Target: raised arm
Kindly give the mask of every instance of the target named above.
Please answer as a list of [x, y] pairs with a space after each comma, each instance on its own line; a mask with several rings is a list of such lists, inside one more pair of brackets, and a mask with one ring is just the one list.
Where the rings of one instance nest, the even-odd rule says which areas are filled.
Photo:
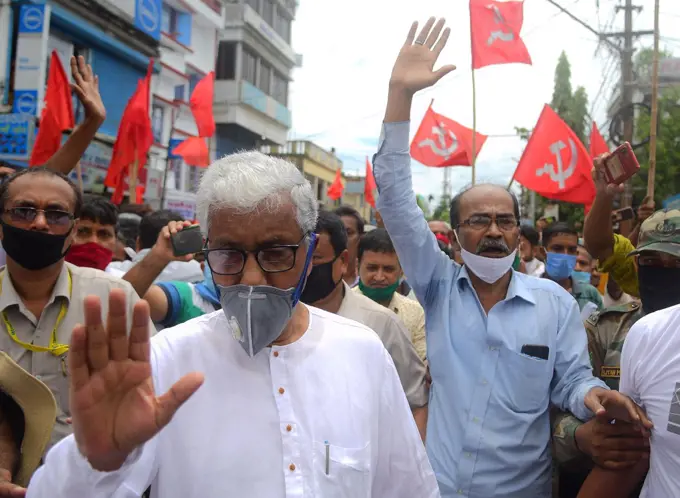
[[91, 66], [85, 63], [84, 57], [71, 57], [71, 70], [74, 82], [72, 86], [85, 111], [85, 116], [83, 122], [75, 128], [66, 142], [47, 162], [44, 166], [61, 173], [67, 175], [74, 169], [106, 118], [106, 111], [99, 92], [99, 84], [98, 77], [94, 75]]
[[430, 18], [416, 38], [418, 23], [413, 24], [396, 60], [390, 81], [387, 106], [379, 148], [374, 160], [374, 171], [379, 194], [378, 207], [385, 226], [390, 235], [409, 283], [413, 288], [420, 302], [425, 305], [432, 300], [432, 293], [437, 288], [431, 284], [436, 276], [443, 275], [453, 267], [452, 261], [441, 252], [434, 236], [430, 231], [423, 214], [417, 204], [412, 184], [409, 147], [409, 124], [412, 100], [415, 93], [434, 84], [456, 67], [448, 65], [434, 71], [433, 67], [450, 34], [449, 28], [444, 29], [444, 19], [440, 19], [435, 26], [435, 18]]

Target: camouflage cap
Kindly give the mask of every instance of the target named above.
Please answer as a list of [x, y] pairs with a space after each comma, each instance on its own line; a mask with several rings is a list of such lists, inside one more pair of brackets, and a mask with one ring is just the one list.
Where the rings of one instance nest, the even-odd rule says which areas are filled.
[[676, 257], [680, 257], [680, 210], [673, 209], [671, 210], [661, 210], [656, 212], [641, 224], [637, 248], [629, 255], [635, 255], [645, 251], [656, 251], [666, 253]]

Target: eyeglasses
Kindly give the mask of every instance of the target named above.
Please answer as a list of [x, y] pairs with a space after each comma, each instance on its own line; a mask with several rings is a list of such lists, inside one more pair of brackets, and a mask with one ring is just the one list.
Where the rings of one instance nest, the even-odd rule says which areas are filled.
[[478, 231], [487, 230], [491, 225], [494, 220], [501, 231], [510, 231], [519, 226], [519, 223], [515, 216], [509, 215], [490, 216], [486, 215], [474, 215], [460, 223], [457, 228], [462, 225], [466, 225], [472, 229]]
[[289, 245], [276, 245], [254, 251], [249, 251], [237, 249], [222, 249], [220, 248], [204, 250], [205, 257], [212, 273], [219, 275], [235, 275], [241, 273], [244, 269], [248, 254], [254, 254], [257, 262], [261, 269], [267, 273], [279, 273], [291, 270], [295, 265], [297, 252], [305, 237], [297, 244]]
[[54, 232], [63, 233], [70, 231], [75, 218], [73, 214], [65, 211], [53, 209], [48, 209], [44, 210], [31, 207], [16, 207], [7, 209], [2, 212], [7, 215], [10, 222], [15, 225], [24, 226], [32, 224], [41, 212], [45, 218], [46, 222]]

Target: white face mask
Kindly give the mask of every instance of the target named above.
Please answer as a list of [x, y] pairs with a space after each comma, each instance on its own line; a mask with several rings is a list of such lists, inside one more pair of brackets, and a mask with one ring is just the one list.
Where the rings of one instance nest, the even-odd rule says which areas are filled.
[[461, 248], [461, 256], [466, 267], [482, 280], [487, 283], [492, 284], [496, 282], [506, 274], [511, 269], [515, 259], [517, 250], [515, 250], [507, 256], [502, 258], [490, 258], [477, 255], [465, 250], [459, 240], [456, 232], [454, 232]]

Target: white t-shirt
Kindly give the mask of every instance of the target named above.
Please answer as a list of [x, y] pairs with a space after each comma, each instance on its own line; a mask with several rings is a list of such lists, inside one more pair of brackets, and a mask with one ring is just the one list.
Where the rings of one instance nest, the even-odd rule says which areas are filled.
[[621, 360], [620, 392], [629, 396], [645, 409], [654, 426], [651, 440], [650, 469], [640, 498], [677, 498], [680, 488], [680, 304], [644, 317], [631, 328], [624, 343]]
[[527, 275], [538, 277], [540, 277], [544, 274], [545, 270], [545, 266], [543, 262], [536, 258], [535, 258], [530, 261], [525, 262], [525, 267]]

